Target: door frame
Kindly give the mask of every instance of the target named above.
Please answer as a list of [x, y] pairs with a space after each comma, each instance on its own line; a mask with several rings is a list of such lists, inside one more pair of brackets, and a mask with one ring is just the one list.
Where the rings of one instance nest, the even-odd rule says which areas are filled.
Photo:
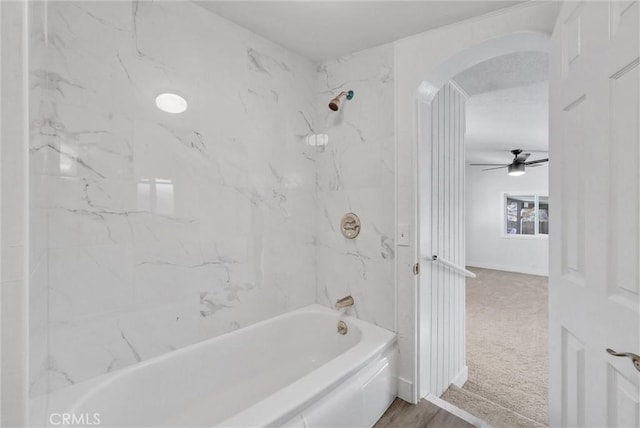
[[[0, 251], [3, 259], [9, 260], [0, 273], [0, 300], [2, 304], [0, 310], [0, 332], [2, 352], [0, 358], [0, 392], [5, 391], [0, 402], [0, 426], [26, 426], [28, 422], [29, 406], [29, 272], [29, 123], [29, 44], [31, 4], [24, 0], [6, 2], [0, 2], [0, 41], [2, 53], [0, 90], [1, 100], [4, 108], [0, 108], [0, 135], [2, 142], [0, 149], [0, 181], [5, 181], [5, 192], [0, 192], [0, 205], [4, 205], [0, 225]], [[6, 182], [11, 182], [11, 191], [7, 191]]]

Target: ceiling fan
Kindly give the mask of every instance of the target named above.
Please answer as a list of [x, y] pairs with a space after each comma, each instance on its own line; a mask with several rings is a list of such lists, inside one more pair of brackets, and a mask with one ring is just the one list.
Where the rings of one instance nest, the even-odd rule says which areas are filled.
[[529, 153], [521, 153], [524, 151], [520, 149], [515, 149], [510, 152], [515, 156], [511, 164], [477, 164], [471, 163], [470, 166], [492, 166], [493, 168], [482, 169], [485, 171], [504, 168], [508, 168], [508, 174], [512, 176], [517, 176], [525, 174], [525, 166], [535, 167], [540, 166], [544, 163], [549, 161], [548, 158], [530, 161], [526, 162], [531, 154]]

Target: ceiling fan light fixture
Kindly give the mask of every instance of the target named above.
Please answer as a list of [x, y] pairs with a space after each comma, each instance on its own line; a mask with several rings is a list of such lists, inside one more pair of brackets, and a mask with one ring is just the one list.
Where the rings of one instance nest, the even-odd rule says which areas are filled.
[[511, 176], [520, 176], [524, 174], [525, 174], [525, 167], [524, 163], [514, 163], [508, 166], [508, 174]]

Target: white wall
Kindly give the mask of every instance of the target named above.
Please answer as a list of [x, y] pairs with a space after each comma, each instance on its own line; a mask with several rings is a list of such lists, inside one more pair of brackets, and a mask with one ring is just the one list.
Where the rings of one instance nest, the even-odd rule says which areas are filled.
[[466, 243], [467, 265], [478, 267], [539, 275], [548, 275], [548, 237], [528, 237], [504, 236], [504, 193], [519, 194], [523, 195], [537, 193], [548, 195], [548, 165], [535, 168], [527, 168], [524, 175], [517, 177], [508, 176], [506, 170], [484, 171], [479, 167], [467, 166], [466, 189], [466, 198], [467, 204], [466, 221], [467, 239]]

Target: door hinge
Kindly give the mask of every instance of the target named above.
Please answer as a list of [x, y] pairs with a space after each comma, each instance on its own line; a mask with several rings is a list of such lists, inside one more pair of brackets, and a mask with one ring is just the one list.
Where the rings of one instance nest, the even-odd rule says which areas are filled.
[[413, 274], [415, 275], [419, 275], [420, 271], [420, 265], [419, 263], [415, 263], [413, 267]]

